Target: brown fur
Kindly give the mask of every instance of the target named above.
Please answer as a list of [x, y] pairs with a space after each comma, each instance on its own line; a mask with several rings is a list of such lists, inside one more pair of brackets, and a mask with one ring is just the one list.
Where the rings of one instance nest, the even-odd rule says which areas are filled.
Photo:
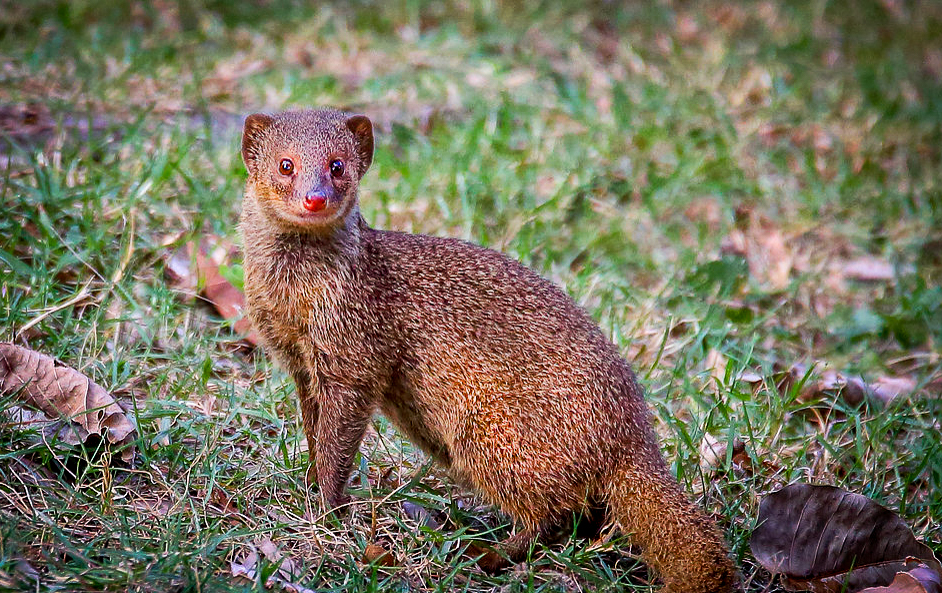
[[[456, 480], [486, 497], [523, 526], [502, 548], [481, 558], [482, 567], [493, 570], [524, 559], [535, 538], [547, 539], [592, 501], [608, 509], [672, 592], [730, 591], [736, 575], [716, 526], [682, 493], [660, 454], [640, 387], [628, 365], [587, 314], [557, 287], [500, 253], [457, 240], [371, 229], [359, 215], [357, 189], [372, 157], [372, 130], [367, 119], [325, 109], [247, 118], [242, 151], [249, 173], [241, 224], [245, 246], [245, 284], [250, 314], [266, 345], [296, 380], [316, 480], [326, 504], [334, 508], [349, 500], [344, 491], [356, 451], [373, 412], [382, 412], [411, 440], [449, 470]], [[332, 195], [323, 213], [305, 214], [300, 201], [314, 187]], [[279, 162], [287, 154], [297, 165], [292, 177], [279, 174]], [[346, 174], [337, 180], [328, 173], [331, 161], [345, 160]]]

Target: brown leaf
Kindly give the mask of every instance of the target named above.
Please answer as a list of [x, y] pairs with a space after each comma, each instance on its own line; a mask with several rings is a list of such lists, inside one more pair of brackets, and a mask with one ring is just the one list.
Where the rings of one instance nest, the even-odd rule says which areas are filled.
[[901, 396], [910, 394], [914, 392], [916, 388], [916, 383], [913, 379], [905, 377], [892, 377], [884, 376], [876, 379], [870, 386], [872, 396], [885, 404], [887, 404]]
[[266, 589], [273, 589], [278, 588], [289, 593], [314, 593], [313, 590], [288, 580], [294, 574], [298, 572], [290, 558], [283, 556], [274, 543], [269, 538], [262, 538], [258, 543], [259, 550], [251, 545], [249, 553], [241, 558], [230, 562], [230, 571], [233, 577], [246, 579], [253, 582], [258, 579], [258, 570], [259, 552], [271, 563], [279, 566], [276, 574], [272, 574], [264, 585]]
[[885, 587], [871, 587], [863, 590], [859, 593], [942, 593], [942, 575], [924, 564], [920, 565], [910, 571], [898, 573], [890, 584]]
[[820, 380], [808, 384], [799, 395], [799, 400], [808, 401], [821, 398], [830, 399], [839, 396], [852, 406], [860, 405], [864, 400], [868, 392], [868, 388], [865, 382], [859, 377], [848, 377], [832, 370], [824, 371]]
[[894, 279], [894, 268], [890, 263], [882, 259], [870, 256], [867, 256], [850, 261], [843, 266], [842, 271], [845, 277], [861, 281], [886, 281]]
[[724, 385], [728, 361], [725, 355], [716, 349], [710, 349], [704, 360], [704, 368], [709, 371], [718, 388]]
[[284, 555], [281, 552], [271, 539], [265, 537], [256, 541], [258, 548], [269, 562], [278, 566], [278, 571], [280, 575], [286, 579], [291, 579], [299, 575], [299, 571], [291, 558]]
[[376, 544], [368, 544], [365, 549], [362, 558], [362, 562], [366, 564], [375, 564], [376, 566], [393, 567], [397, 564], [393, 555], [380, 545]]
[[771, 289], [777, 291], [782, 290], [788, 286], [795, 258], [787, 247], [784, 234], [771, 220], [745, 207], [741, 207], [736, 211], [737, 227], [723, 241], [722, 248], [724, 252], [742, 256], [746, 258], [750, 273], [756, 279], [769, 285]]
[[79, 372], [35, 351], [8, 343], [0, 343], [0, 395], [15, 396], [26, 404], [40, 410], [51, 419], [65, 418], [71, 421], [65, 429], [58, 432], [60, 437], [70, 444], [84, 443], [91, 434], [104, 435], [110, 443], [122, 446], [122, 460], [129, 462], [133, 458], [134, 450], [130, 444], [134, 439], [136, 428], [134, 422], [104, 389]]
[[239, 512], [237, 506], [223, 489], [217, 486], [213, 488], [210, 498], [210, 501], [218, 507], [225, 514], [236, 514]]
[[911, 531], [896, 514], [867, 498], [835, 487], [804, 484], [793, 484], [765, 497], [760, 504], [758, 526], [752, 536], [750, 544], [753, 554], [762, 566], [771, 572], [783, 575], [786, 589], [833, 593], [844, 590], [852, 592], [870, 586], [877, 586], [889, 584], [896, 573], [909, 567], [907, 562], [916, 557], [934, 570], [942, 572], [942, 567], [929, 548], [916, 540]]
[[252, 345], [258, 345], [259, 339], [245, 311], [245, 299], [244, 294], [220, 274], [220, 265], [230, 258], [234, 249], [226, 249], [223, 242], [218, 238], [208, 237], [200, 241], [198, 248], [191, 242], [172, 253], [168, 259], [165, 270], [171, 281], [185, 290], [200, 290], [200, 294], [215, 308], [224, 319], [232, 321], [235, 332], [241, 335], [245, 341]]
[[[704, 471], [725, 468], [728, 452], [728, 440], [721, 440], [706, 432], [700, 446], [700, 466]], [[746, 452], [744, 442], [738, 438], [734, 438], [731, 459], [732, 467], [738, 471], [752, 473], [754, 469], [751, 460]]]

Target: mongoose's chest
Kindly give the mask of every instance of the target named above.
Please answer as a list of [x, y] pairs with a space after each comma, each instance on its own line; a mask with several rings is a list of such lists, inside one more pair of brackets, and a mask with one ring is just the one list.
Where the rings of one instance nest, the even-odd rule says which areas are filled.
[[271, 265], [247, 265], [245, 273], [245, 288], [250, 312], [253, 322], [264, 341], [290, 369], [313, 359], [320, 353], [329, 354], [346, 347], [344, 337], [348, 335], [349, 316], [343, 313], [344, 289], [343, 284], [328, 278], [320, 278], [310, 275], [302, 279], [298, 277], [297, 270], [285, 269], [267, 262]]

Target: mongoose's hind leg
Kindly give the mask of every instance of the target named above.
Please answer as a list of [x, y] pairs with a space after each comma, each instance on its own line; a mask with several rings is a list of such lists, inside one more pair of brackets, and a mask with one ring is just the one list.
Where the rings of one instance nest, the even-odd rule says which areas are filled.
[[526, 560], [531, 549], [537, 541], [546, 544], [552, 543], [560, 538], [560, 531], [555, 523], [548, 522], [538, 528], [526, 528], [503, 541], [495, 549], [484, 554], [478, 561], [478, 566], [487, 573], [493, 574], [503, 571], [513, 565]]

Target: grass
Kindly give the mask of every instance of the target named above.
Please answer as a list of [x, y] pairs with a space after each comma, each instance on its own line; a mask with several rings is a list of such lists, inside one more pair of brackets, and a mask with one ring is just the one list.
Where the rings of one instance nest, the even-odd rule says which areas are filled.
[[[495, 578], [474, 570], [460, 551], [473, 539], [491, 540], [508, 531], [505, 519], [454, 485], [380, 418], [364, 444], [351, 487], [361, 500], [342, 523], [322, 516], [304, 484], [304, 446], [291, 382], [260, 353], [240, 350], [228, 326], [170, 283], [162, 271], [173, 247], [208, 233], [235, 240], [244, 173], [237, 150], [242, 115], [255, 111], [330, 104], [369, 114], [377, 125], [377, 155], [362, 189], [363, 213], [375, 226], [464, 238], [509, 253], [558, 283], [590, 311], [635, 367], [645, 386], [665, 453], [678, 477], [722, 523], [749, 590], [765, 591], [770, 576], [756, 565], [747, 546], [761, 496], [791, 481], [830, 483], [870, 496], [898, 512], [938, 552], [942, 493], [942, 345], [942, 12], [934, 2], [722, 2], [588, 3], [580, 7], [548, 2], [344, 2], [307, 7], [298, 2], [99, 3], [45, 1], [0, 7], [0, 339], [30, 346], [77, 367], [132, 406], [140, 429], [138, 463], [127, 469], [90, 450], [68, 465], [57, 463], [29, 429], [6, 422], [0, 432], [0, 588], [31, 588], [22, 560], [41, 573], [39, 590], [243, 591], [261, 586], [230, 577], [230, 566], [266, 537], [293, 560], [306, 587], [331, 590], [647, 590], [645, 571], [619, 536], [598, 543], [575, 539], [536, 553], [530, 566]], [[916, 391], [887, 405], [850, 406], [837, 397], [801, 398], [801, 384], [779, 392], [772, 376], [798, 362], [812, 367], [805, 386], [829, 368], [873, 379], [887, 374], [913, 378]], [[892, 263], [893, 280], [863, 283], [847, 276], [846, 263], [866, 255]], [[360, 559], [371, 542], [392, 551], [397, 568], [365, 566]], [[705, 439], [744, 446], [736, 460], [731, 447], [713, 466], [702, 459]], [[765, 377], [759, 384], [743, 380], [743, 370]], [[261, 561], [259, 583], [274, 568]]]

